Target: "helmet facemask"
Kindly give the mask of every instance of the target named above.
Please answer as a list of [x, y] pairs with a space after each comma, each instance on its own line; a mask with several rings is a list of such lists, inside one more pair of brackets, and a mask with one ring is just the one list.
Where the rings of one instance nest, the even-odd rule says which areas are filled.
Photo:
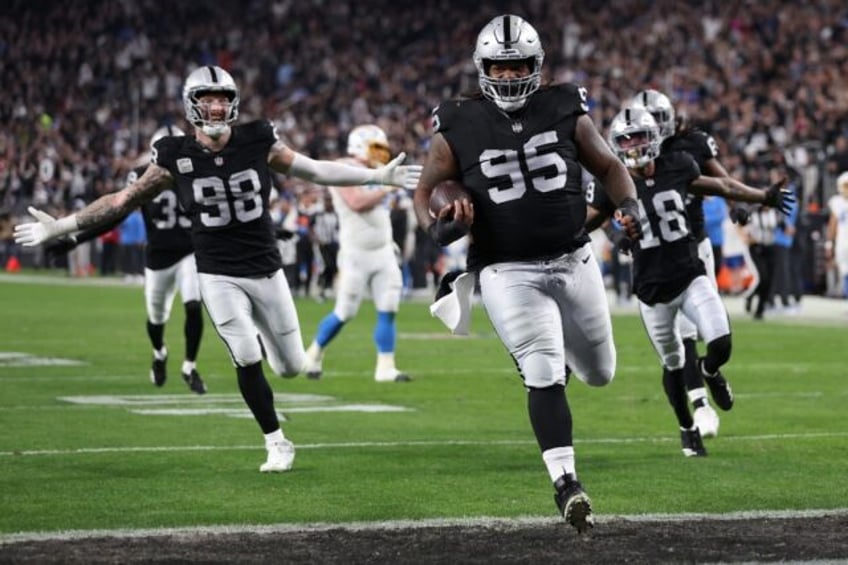
[[[541, 86], [541, 72], [544, 54], [539, 37], [534, 28], [520, 17], [512, 15], [503, 15], [495, 18], [486, 25], [478, 36], [473, 58], [477, 70], [480, 89], [484, 96], [492, 101], [501, 109], [507, 111], [517, 110], [524, 106], [530, 96]], [[493, 63], [521, 62], [526, 64], [530, 71], [528, 75], [520, 78], [495, 78], [488, 74]]]
[[651, 162], [659, 156], [661, 140], [658, 127], [654, 118], [647, 110], [636, 108], [626, 108], [616, 115], [610, 126], [609, 142], [616, 156], [629, 168], [641, 168]]
[[[193, 72], [186, 81], [183, 92], [183, 99], [187, 120], [213, 139], [217, 139], [229, 131], [230, 124], [238, 118], [239, 92], [230, 74], [218, 67], [201, 67]], [[201, 101], [202, 97], [211, 94], [223, 94], [228, 100], [223, 106], [222, 115], [213, 116], [209, 103]]]

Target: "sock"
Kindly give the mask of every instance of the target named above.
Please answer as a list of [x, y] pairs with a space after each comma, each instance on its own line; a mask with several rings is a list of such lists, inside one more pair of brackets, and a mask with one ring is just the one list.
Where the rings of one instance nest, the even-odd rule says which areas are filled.
[[695, 407], [700, 407], [706, 404], [707, 397], [707, 393], [705, 388], [702, 383], [702, 386], [698, 388], [688, 390], [687, 394], [690, 401]]
[[154, 350], [164, 350], [164, 324], [154, 324], [148, 320], [146, 324], [149, 338]]
[[395, 352], [396, 333], [395, 316], [397, 315], [393, 312], [381, 312], [377, 311], [377, 320], [373, 335], [374, 341], [376, 345], [378, 353], [391, 353]]
[[196, 370], [196, 363], [193, 361], [184, 360], [182, 366], [182, 374], [190, 375], [193, 370]]
[[203, 331], [203, 319], [201, 303], [198, 301], [189, 301], [184, 304], [185, 314], [184, 332], [185, 338], [185, 358], [192, 361], [196, 360]]
[[377, 361], [376, 372], [381, 373], [396, 370], [394, 353], [378, 353], [377, 357]]
[[690, 399], [692, 390], [703, 389], [704, 385], [703, 378], [697, 368], [698, 356], [695, 339], [683, 339], [684, 351], [685, 356], [684, 360], [683, 375], [685, 385], [687, 390], [690, 391]]
[[280, 428], [269, 433], [264, 433], [265, 443], [267, 449], [274, 444], [281, 443], [285, 438], [281, 428]]
[[155, 359], [161, 361], [166, 360], [168, 354], [167, 349], [164, 345], [161, 349], [155, 349], [154, 347], [153, 354]]
[[274, 408], [273, 393], [263, 373], [261, 361], [248, 366], [236, 368], [240, 392], [263, 432], [269, 434], [280, 428], [279, 421]]
[[528, 410], [532, 426], [542, 453], [551, 449], [572, 446], [572, 417], [563, 385], [553, 385], [545, 388], [530, 388], [528, 392]]
[[319, 324], [315, 341], [322, 349], [338, 334], [345, 322], [340, 319], [334, 312], [332, 312], [324, 317]]
[[688, 401], [683, 380], [683, 369], [670, 369], [663, 367], [663, 386], [670, 404], [681, 427], [689, 429], [695, 424], [689, 409]]
[[574, 450], [572, 446], [560, 447], [547, 450], [541, 454], [552, 482], [554, 482], [565, 474], [571, 474], [576, 480]]

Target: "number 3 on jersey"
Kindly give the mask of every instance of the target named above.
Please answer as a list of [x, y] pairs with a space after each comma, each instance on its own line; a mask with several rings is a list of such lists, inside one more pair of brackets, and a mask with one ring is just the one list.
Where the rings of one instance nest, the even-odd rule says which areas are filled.
[[638, 200], [643, 236], [639, 242], [640, 248], [645, 249], [659, 246], [662, 241], [673, 242], [685, 237], [689, 232], [684, 212], [684, 205], [680, 192], [669, 190], [655, 193], [649, 203], [653, 209], [653, 213], [649, 214], [641, 198]]
[[261, 185], [258, 174], [253, 168], [232, 174], [226, 182], [218, 177], [208, 177], [195, 179], [192, 184], [194, 200], [204, 208], [199, 217], [203, 225], [209, 227], [220, 227], [228, 225], [234, 216], [236, 220], [242, 223], [246, 223], [261, 217], [264, 210], [260, 193]]

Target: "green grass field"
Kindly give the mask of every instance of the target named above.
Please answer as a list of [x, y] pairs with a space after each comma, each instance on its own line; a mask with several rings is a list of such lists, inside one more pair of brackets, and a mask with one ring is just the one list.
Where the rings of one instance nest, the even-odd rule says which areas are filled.
[[[166, 335], [171, 353], [168, 384], [157, 390], [148, 380], [149, 351], [141, 287], [0, 283], [0, 508], [0, 533], [96, 529], [124, 529], [236, 524], [322, 523], [433, 518], [555, 516], [552, 491], [527, 419], [524, 392], [510, 360], [478, 306], [475, 310], [473, 338], [451, 338], [423, 304], [405, 302], [399, 315], [398, 363], [416, 379], [408, 384], [378, 384], [373, 381], [372, 306], [368, 302], [328, 350], [323, 380], [269, 378], [286, 421], [283, 429], [299, 448], [293, 472], [267, 476], [257, 471], [265, 456], [261, 433], [238, 395], [235, 375], [219, 339], [207, 321], [199, 366], [211, 393], [203, 397], [192, 395], [178, 376], [183, 347], [181, 307], [176, 307]], [[613, 384], [594, 390], [574, 380], [568, 390], [574, 416], [578, 471], [599, 515], [848, 508], [848, 437], [845, 327], [831, 325], [734, 322], [734, 355], [725, 370], [737, 396], [736, 407], [723, 415], [719, 437], [708, 441], [709, 458], [687, 459], [681, 454], [676, 423], [662, 391], [660, 368], [637, 315], [614, 316], [619, 369]], [[332, 305], [298, 301], [304, 339], [311, 340], [316, 324]], [[53, 365], [26, 364], [48, 357]], [[58, 365], [56, 359], [79, 361], [77, 365]], [[34, 356], [14, 359], [10, 351]]]

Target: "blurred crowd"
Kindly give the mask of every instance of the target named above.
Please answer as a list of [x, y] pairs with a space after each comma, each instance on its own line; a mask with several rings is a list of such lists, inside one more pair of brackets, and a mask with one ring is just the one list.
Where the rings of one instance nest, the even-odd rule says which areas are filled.
[[[5, 93], [0, 99], [0, 214], [1, 255], [11, 255], [10, 227], [30, 203], [60, 215], [122, 185], [130, 168], [146, 160], [149, 137], [160, 126], [173, 123], [187, 130], [180, 93], [184, 77], [199, 64], [217, 64], [231, 71], [241, 89], [241, 122], [260, 117], [274, 120], [283, 139], [294, 148], [321, 159], [342, 156], [348, 131], [357, 124], [376, 123], [386, 131], [394, 149], [421, 163], [429, 140], [429, 112], [441, 101], [475, 89], [477, 78], [471, 55], [479, 28], [497, 13], [516, 12], [530, 21], [544, 38], [546, 80], [581, 83], [589, 89], [592, 115], [602, 130], [629, 95], [650, 86], [669, 94], [680, 112], [718, 139], [722, 162], [731, 174], [753, 185], [767, 185], [775, 169], [791, 171], [797, 182], [804, 212], [816, 213], [834, 192], [834, 177], [848, 168], [848, 5], [843, 0], [785, 1], [578, 0], [571, 2], [474, 2], [466, 0], [421, 0], [410, 6], [391, 0], [348, 2], [298, 0], [191, 3], [156, 0], [79, 0], [74, 2], [7, 0], [0, 9], [0, 74]], [[277, 188], [297, 208], [314, 206], [316, 188], [280, 176]]]

